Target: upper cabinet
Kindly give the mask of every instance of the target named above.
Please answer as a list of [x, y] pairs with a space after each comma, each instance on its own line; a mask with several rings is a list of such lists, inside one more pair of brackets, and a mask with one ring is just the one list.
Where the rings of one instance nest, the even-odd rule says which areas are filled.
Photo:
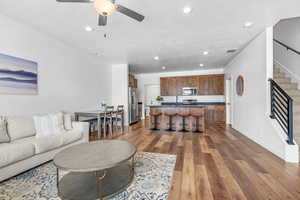
[[160, 78], [160, 95], [163, 96], [176, 96], [177, 94], [176, 82], [176, 78], [170, 77], [163, 77], [165, 78]]
[[182, 95], [182, 88], [187, 87], [196, 87], [198, 90], [198, 95], [224, 95], [224, 76], [223, 74], [220, 74], [216, 75], [203, 75], [195, 76], [173, 77], [165, 77], [160, 79], [161, 95], [162, 96], [171, 96]]
[[177, 93], [175, 94], [179, 95], [182, 95], [182, 88], [187, 87], [197, 87], [198, 89], [198, 84], [199, 80], [198, 76], [187, 76], [183, 77], [172, 77], [171, 79], [177, 80], [176, 81], [176, 87], [175, 85]]
[[199, 76], [199, 80], [198, 93], [200, 95], [224, 95], [224, 75], [222, 74], [218, 75], [207, 75]]
[[172, 95], [168, 95], [168, 78], [160, 78], [160, 95], [163, 96], [170, 96]]
[[128, 78], [128, 87], [133, 88], [137, 88], [138, 86], [138, 82], [136, 78], [132, 75], [130, 74]]

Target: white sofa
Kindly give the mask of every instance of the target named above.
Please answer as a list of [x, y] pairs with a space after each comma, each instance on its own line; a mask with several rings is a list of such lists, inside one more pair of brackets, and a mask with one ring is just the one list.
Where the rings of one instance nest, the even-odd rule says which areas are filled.
[[7, 117], [7, 128], [9, 136], [11, 141], [8, 143], [0, 143], [0, 181], [2, 181], [28, 170], [53, 159], [56, 154], [61, 150], [76, 144], [84, 143], [89, 141], [89, 124], [84, 122], [72, 122], [73, 129], [65, 132], [59, 135], [53, 136], [36, 137], [34, 125], [32, 117]]

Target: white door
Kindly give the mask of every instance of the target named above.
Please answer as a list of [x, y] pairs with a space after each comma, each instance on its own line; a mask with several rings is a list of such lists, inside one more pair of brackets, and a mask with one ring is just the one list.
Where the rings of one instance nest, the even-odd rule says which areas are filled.
[[231, 79], [227, 79], [226, 82], [226, 124], [232, 124], [232, 114], [231, 116], [232, 110], [232, 81]]

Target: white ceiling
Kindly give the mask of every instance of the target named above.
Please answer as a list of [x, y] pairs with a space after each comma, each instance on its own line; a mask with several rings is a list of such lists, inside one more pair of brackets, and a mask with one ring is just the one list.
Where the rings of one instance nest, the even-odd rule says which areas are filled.
[[[234, 55], [225, 53], [228, 49], [241, 48], [267, 26], [272, 25], [281, 18], [300, 16], [300, 2], [296, 0], [211, 0], [204, 1], [194, 0], [118, 0], [116, 2], [139, 12], [146, 16], [145, 20], [140, 23], [118, 13], [110, 15], [107, 27], [97, 27], [97, 14], [92, 4], [76, 3], [58, 3], [54, 0], [0, 0], [0, 12], [16, 20], [34, 27], [45, 33], [54, 37], [75, 48], [79, 48], [91, 53], [99, 52], [103, 61], [110, 63], [129, 63], [133, 72], [140, 73], [161, 72], [162, 65], [167, 67], [166, 71], [193, 70], [200, 69], [199, 64], [204, 63], [206, 68], [216, 68], [223, 67]], [[182, 8], [186, 5], [192, 6], [193, 11], [188, 15], [183, 15]], [[242, 25], [247, 21], [255, 22], [251, 29], [245, 29]], [[97, 28], [92, 32], [87, 32], [83, 29], [87, 24]], [[201, 53], [206, 50], [210, 52], [206, 57]], [[161, 58], [158, 62], [152, 58], [157, 55]], [[106, 33], [108, 38], [102, 37]]]

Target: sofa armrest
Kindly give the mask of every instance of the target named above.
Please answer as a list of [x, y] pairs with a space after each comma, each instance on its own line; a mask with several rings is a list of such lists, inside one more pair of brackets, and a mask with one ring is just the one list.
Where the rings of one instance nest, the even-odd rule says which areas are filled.
[[82, 132], [83, 134], [83, 138], [84, 142], [89, 142], [89, 123], [87, 122], [79, 122], [75, 121], [77, 122], [72, 122], [72, 124], [73, 128]]

